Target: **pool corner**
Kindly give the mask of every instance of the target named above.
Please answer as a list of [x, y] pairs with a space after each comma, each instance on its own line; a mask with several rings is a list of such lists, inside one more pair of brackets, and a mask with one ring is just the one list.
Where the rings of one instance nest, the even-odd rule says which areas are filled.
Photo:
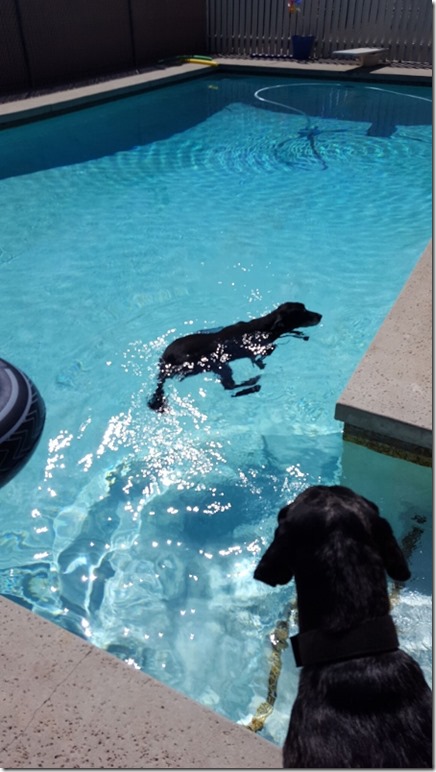
[[387, 453], [422, 465], [431, 466], [432, 456], [432, 242], [427, 246], [393, 307], [380, 328], [366, 353], [353, 374], [336, 405], [335, 418], [344, 422], [344, 440], [358, 443], [378, 452]]

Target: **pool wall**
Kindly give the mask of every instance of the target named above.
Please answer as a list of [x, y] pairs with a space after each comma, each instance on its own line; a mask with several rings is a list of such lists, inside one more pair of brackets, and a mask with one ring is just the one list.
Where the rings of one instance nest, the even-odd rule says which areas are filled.
[[[2, 683], [0, 706], [0, 761], [4, 768], [83, 768], [87, 769], [156, 768], [276, 769], [281, 767], [281, 750], [243, 727], [234, 724], [57, 626], [38, 617], [26, 609], [0, 597], [0, 610], [2, 614], [0, 664]], [[0, 105], [0, 122], [11, 124], [70, 109], [184, 78], [206, 74], [207, 66], [186, 64], [124, 79], [22, 101]], [[388, 67], [360, 74], [356, 65], [307, 65], [248, 62], [241, 62], [241, 68], [264, 73], [335, 77], [364, 77], [382, 82], [388, 80], [431, 83], [431, 72]], [[430, 284], [427, 269], [414, 273], [414, 296], [420, 314], [427, 307]], [[416, 339], [410, 338], [410, 345], [402, 349], [406, 369], [414, 369]], [[413, 424], [415, 417], [416, 392], [405, 389], [404, 397]], [[427, 385], [431, 366], [425, 353], [422, 372]], [[424, 352], [431, 337], [431, 328], [423, 324], [421, 331], [425, 339]], [[397, 388], [387, 372], [386, 390]], [[227, 60], [228, 69], [237, 70], [237, 62]], [[423, 263], [428, 266], [428, 251]]]

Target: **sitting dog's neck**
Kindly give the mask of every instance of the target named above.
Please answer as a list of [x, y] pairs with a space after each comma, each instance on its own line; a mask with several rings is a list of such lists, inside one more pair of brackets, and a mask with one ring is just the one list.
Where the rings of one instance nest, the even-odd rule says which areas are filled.
[[390, 615], [384, 615], [364, 622], [358, 626], [344, 632], [330, 632], [322, 630], [311, 630], [292, 636], [291, 641], [295, 660], [297, 667], [316, 665], [321, 665], [329, 663], [394, 651], [400, 647], [394, 623]]

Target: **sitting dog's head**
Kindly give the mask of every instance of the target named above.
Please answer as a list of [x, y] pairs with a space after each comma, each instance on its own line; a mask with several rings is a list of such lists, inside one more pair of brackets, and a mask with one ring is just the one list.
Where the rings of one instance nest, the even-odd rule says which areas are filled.
[[322, 318], [321, 314], [306, 309], [304, 303], [294, 302], [288, 302], [280, 305], [274, 313], [274, 322], [272, 327], [274, 331], [281, 330], [283, 333], [292, 331], [299, 327], [306, 327], [318, 325]]
[[[404, 581], [411, 577], [405, 558], [388, 522], [380, 514], [377, 506], [365, 498], [342, 486], [311, 486], [296, 497], [295, 501], [283, 508], [278, 515], [278, 526], [275, 532], [273, 541], [262, 557], [254, 573], [256, 579], [272, 586], [287, 584], [293, 577], [299, 565], [305, 567], [312, 565], [316, 556], [335, 531], [361, 544], [365, 544], [379, 556], [388, 575], [395, 580]], [[344, 561], [352, 559], [352, 555], [344, 555]]]

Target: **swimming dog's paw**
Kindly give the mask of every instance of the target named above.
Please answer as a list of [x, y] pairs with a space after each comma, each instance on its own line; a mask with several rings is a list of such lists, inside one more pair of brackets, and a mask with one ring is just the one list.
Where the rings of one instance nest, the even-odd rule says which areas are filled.
[[249, 387], [235, 393], [230, 396], [234, 397], [242, 396], [246, 395], [260, 391], [261, 387], [259, 384]]
[[158, 395], [154, 395], [148, 402], [148, 407], [152, 410], [156, 412], [162, 413], [166, 411], [167, 405], [166, 400], [162, 397]]

